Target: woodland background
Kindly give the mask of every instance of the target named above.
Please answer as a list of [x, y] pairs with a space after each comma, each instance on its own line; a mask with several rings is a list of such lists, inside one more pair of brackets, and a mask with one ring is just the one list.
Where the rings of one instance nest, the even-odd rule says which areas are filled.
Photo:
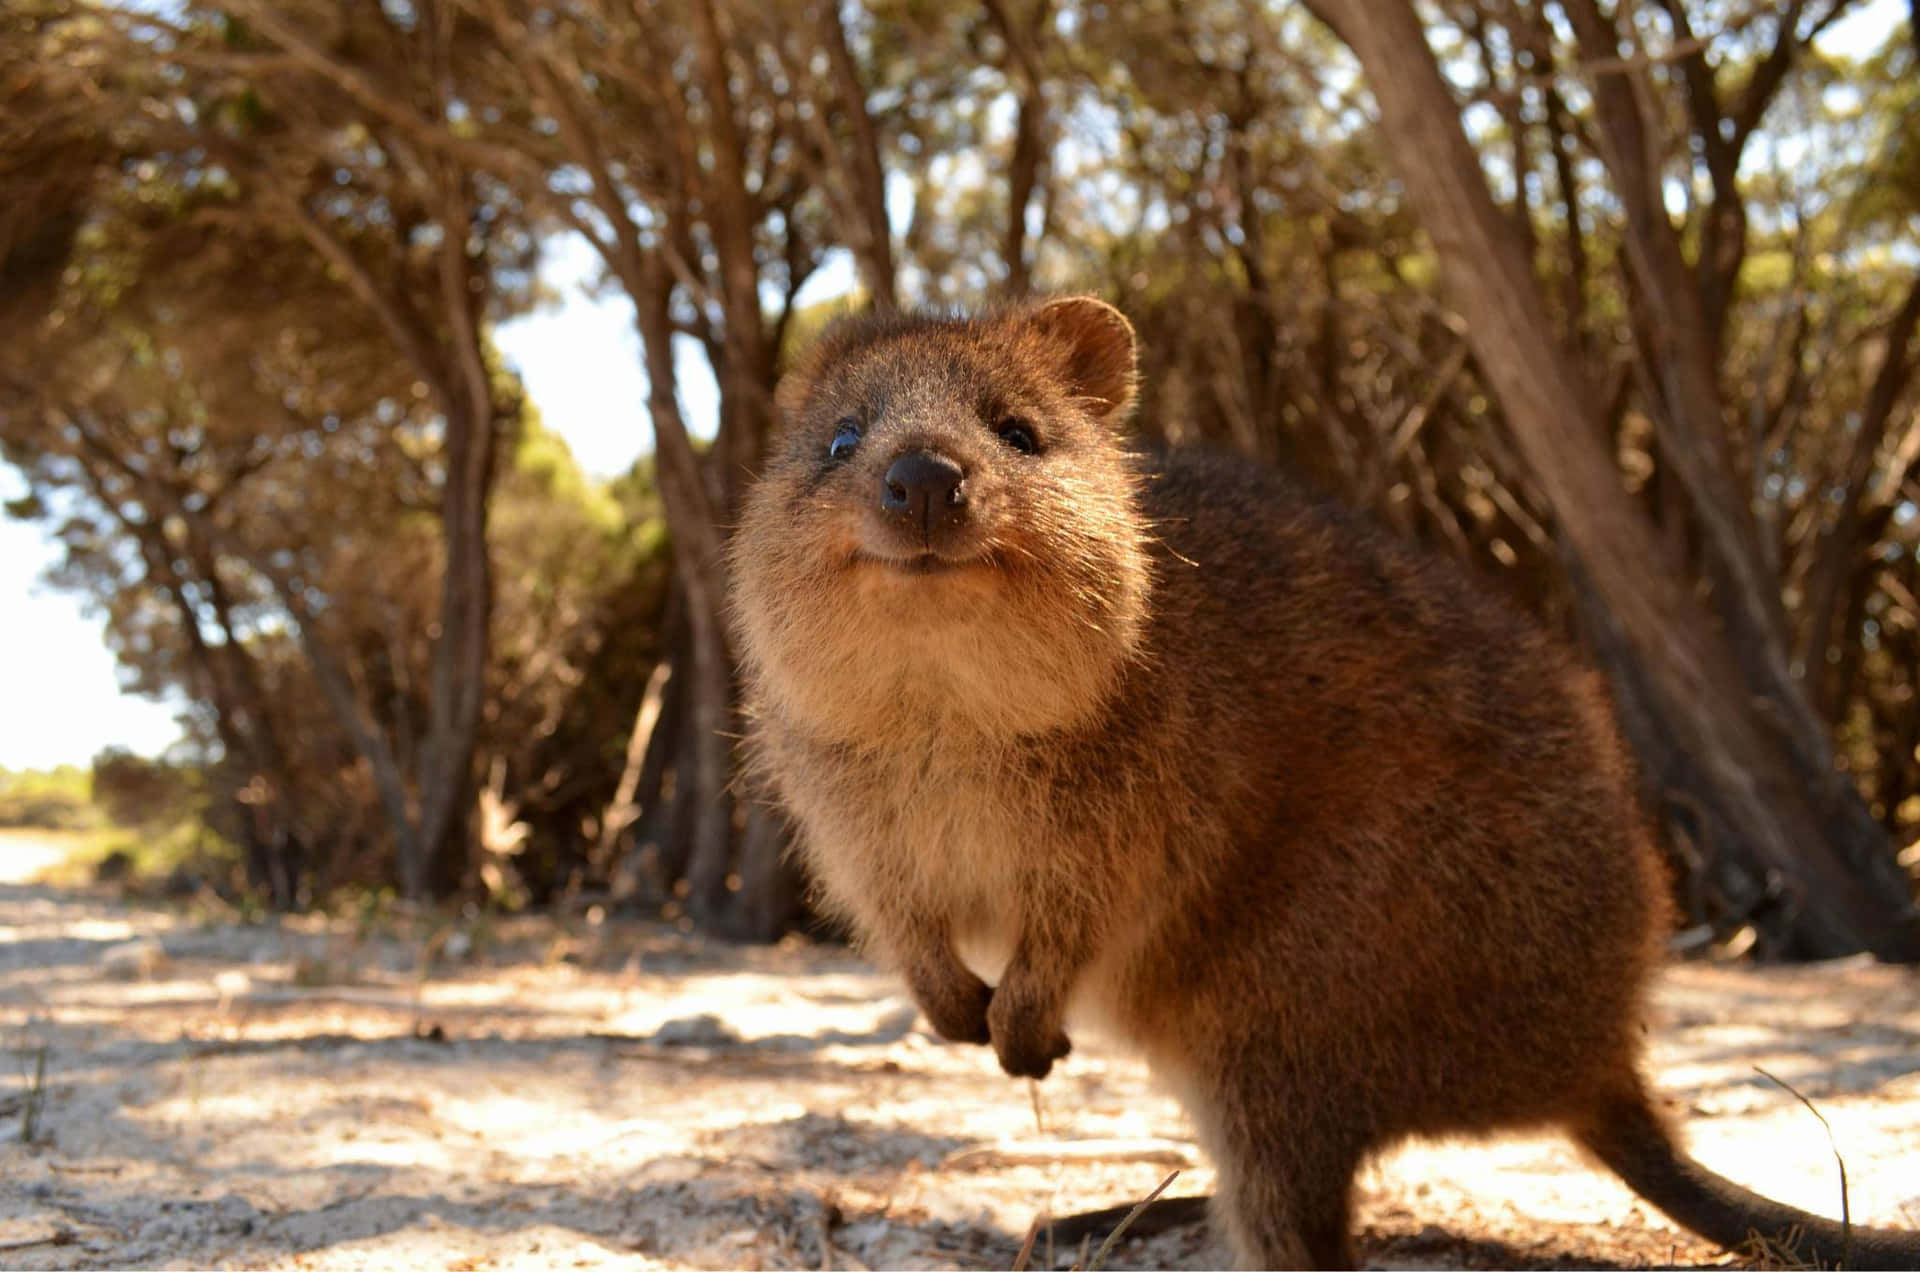
[[[1445, 0], [1437, 3], [1031, 0], [231, 0], [11, 1], [0, 16], [0, 447], [29, 489], [7, 512], [45, 523], [65, 548], [54, 581], [96, 600], [130, 684], [188, 701], [188, 742], [160, 761], [112, 753], [62, 783], [0, 779], [0, 821], [71, 817], [76, 788], [181, 862], [176, 880], [282, 910], [393, 896], [489, 905], [614, 904], [762, 940], [804, 917], [780, 822], [736, 779], [736, 685], [722, 616], [726, 527], [765, 447], [782, 359], [843, 306], [968, 305], [1032, 292], [1091, 289], [1122, 305], [1142, 332], [1142, 433], [1230, 447], [1291, 467], [1405, 535], [1457, 557], [1582, 645], [1608, 679], [1643, 769], [1646, 809], [1673, 857], [1690, 939], [1749, 943], [1763, 955], [1919, 958], [1920, 598], [1920, 0]], [[650, 456], [614, 483], [586, 480], [496, 352], [494, 326], [542, 302], [538, 263], [569, 235], [585, 241], [631, 306], [647, 375]], [[689, 354], [712, 367], [718, 418], [690, 418], [678, 380]], [[835, 269], [858, 281], [851, 295], [801, 304], [807, 280]]]

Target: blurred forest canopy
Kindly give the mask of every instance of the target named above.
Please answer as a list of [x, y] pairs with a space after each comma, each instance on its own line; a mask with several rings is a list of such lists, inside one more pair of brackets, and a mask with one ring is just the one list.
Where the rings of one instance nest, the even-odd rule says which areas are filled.
[[[186, 696], [207, 821], [242, 851], [253, 887], [290, 908], [349, 884], [391, 884], [410, 897], [613, 898], [743, 936], [773, 936], [800, 913], [778, 821], [735, 779], [736, 693], [724, 622], [723, 537], [767, 440], [781, 360], [839, 304], [964, 305], [1071, 287], [1107, 295], [1141, 327], [1144, 434], [1227, 446], [1289, 466], [1398, 531], [1455, 556], [1583, 643], [1613, 689], [1692, 924], [1784, 958], [1850, 952], [1920, 959], [1913, 876], [1920, 871], [1920, 387], [1920, 52], [1914, 10], [1894, 0], [1447, 0], [1427, 4], [1257, 0], [559, 0], [12, 0], [0, 22], [0, 440], [31, 490], [10, 512], [43, 521], [66, 547], [57, 581], [96, 599], [134, 685]], [[650, 459], [606, 488], [584, 479], [494, 353], [491, 327], [537, 303], [542, 245], [581, 235], [632, 308], [649, 386]], [[706, 358], [719, 389], [717, 421], [689, 420], [678, 386], [677, 347]], [[858, 278], [856, 296], [809, 306], [801, 289], [822, 270]], [[1850, 24], [1844, 50], [1815, 39]]]

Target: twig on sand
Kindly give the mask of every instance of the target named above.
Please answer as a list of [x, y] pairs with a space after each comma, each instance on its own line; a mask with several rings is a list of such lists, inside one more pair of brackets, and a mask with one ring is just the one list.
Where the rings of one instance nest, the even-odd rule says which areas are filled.
[[940, 1164], [943, 1170], [995, 1169], [1012, 1166], [1130, 1162], [1139, 1162], [1177, 1168], [1191, 1168], [1197, 1159], [1190, 1147], [1177, 1141], [1154, 1138], [1107, 1138], [1078, 1140], [1002, 1141], [959, 1149], [947, 1155]]
[[76, 1243], [78, 1239], [78, 1233], [71, 1228], [61, 1227], [46, 1235], [38, 1237], [0, 1242], [0, 1252], [22, 1250], [44, 1245], [64, 1246]]
[[1838, 1168], [1842, 1219], [1842, 1254], [1840, 1267], [1853, 1267], [1849, 1192], [1845, 1161], [1838, 1148], [1830, 1123], [1809, 1099], [1785, 1081], [1763, 1068], [1754, 1065], [1754, 1070], [1792, 1095], [1804, 1105], [1822, 1125]]
[[1022, 1244], [1011, 1266], [1011, 1272], [1026, 1272], [1037, 1240], [1042, 1228], [1048, 1225], [1049, 1219], [1047, 1212], [1041, 1211], [1030, 1224]]
[[1105, 1260], [1127, 1229], [1181, 1173], [1178, 1168], [1168, 1173], [1154, 1189], [1133, 1208], [1107, 1236], [1093, 1256], [1091, 1261], [1082, 1264], [1086, 1272], [1097, 1272], [1104, 1264]]
[[41, 1041], [33, 1050], [32, 1068], [21, 1113], [20, 1142], [30, 1146], [42, 1139], [43, 1129], [42, 1123], [46, 1102], [46, 1066], [48, 1045]]

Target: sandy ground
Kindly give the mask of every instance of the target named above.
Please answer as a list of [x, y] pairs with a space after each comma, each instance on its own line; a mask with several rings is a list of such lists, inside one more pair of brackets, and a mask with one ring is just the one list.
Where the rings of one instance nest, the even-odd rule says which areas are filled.
[[[1137, 1198], [1192, 1150], [1179, 1112], [1135, 1063], [1087, 1042], [1040, 1088], [1002, 1078], [985, 1050], [946, 1045], [929, 1035], [897, 984], [843, 951], [799, 942], [771, 950], [715, 946], [659, 925], [540, 920], [446, 925], [302, 920], [247, 926], [21, 882], [37, 862], [15, 841], [1, 848], [0, 947], [0, 1267], [940, 1267], [1011, 1268], [1033, 1216]], [[1912, 972], [1855, 962], [1794, 970], [1676, 965], [1661, 990], [1654, 1053], [1664, 1089], [1686, 1113], [1694, 1150], [1712, 1166], [1783, 1200], [1837, 1214], [1839, 1189], [1825, 1132], [1797, 1101], [1753, 1071], [1759, 1065], [1797, 1087], [1828, 1117], [1846, 1162], [1855, 1221], [1920, 1227], [1920, 983]], [[1374, 1267], [1725, 1265], [1727, 1256], [1679, 1232], [1556, 1139], [1408, 1147], [1368, 1169], [1358, 1210], [1361, 1254]], [[1227, 1253], [1197, 1227], [1121, 1245], [1108, 1267], [1220, 1267]], [[1113, 1161], [1013, 1163], [973, 1150], [1113, 1139], [1140, 1141]], [[22, 1142], [34, 1061], [44, 1048], [46, 1075], [36, 1143]], [[1171, 1191], [1201, 1191], [1211, 1176], [1195, 1164]]]

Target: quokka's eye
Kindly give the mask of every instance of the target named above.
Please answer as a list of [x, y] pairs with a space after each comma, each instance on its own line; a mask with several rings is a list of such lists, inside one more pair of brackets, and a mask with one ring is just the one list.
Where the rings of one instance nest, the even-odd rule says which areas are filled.
[[1031, 426], [1025, 421], [1017, 417], [1010, 416], [1001, 420], [995, 427], [995, 431], [999, 438], [1009, 446], [1023, 454], [1032, 455], [1038, 452], [1039, 446]]
[[859, 423], [851, 417], [840, 419], [828, 448], [829, 457], [835, 461], [844, 461], [854, 453], [861, 439], [861, 431]]

